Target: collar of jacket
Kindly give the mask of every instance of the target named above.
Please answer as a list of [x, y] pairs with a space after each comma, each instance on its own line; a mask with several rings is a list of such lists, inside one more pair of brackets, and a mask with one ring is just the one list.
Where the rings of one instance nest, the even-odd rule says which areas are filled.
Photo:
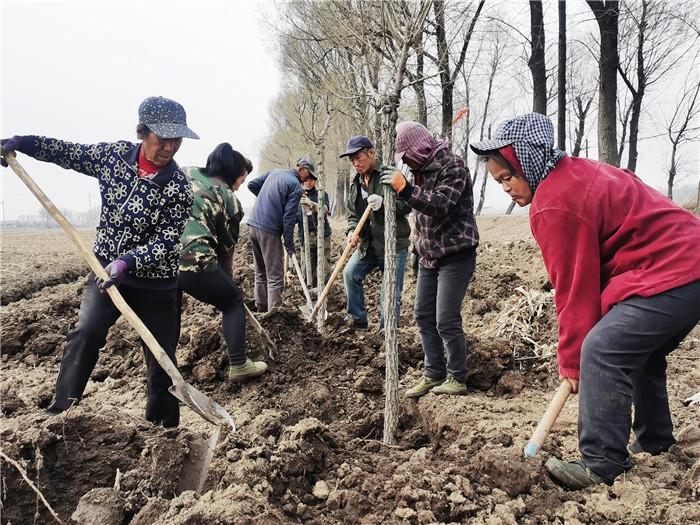
[[438, 171], [442, 169], [443, 165], [442, 158], [450, 153], [447, 148], [443, 148], [438, 151], [430, 162], [425, 166], [418, 170], [418, 173], [423, 176], [423, 179], [428, 178]]
[[[376, 174], [381, 174], [380, 169], [382, 165], [381, 163], [377, 162], [375, 162], [375, 166], [374, 167], [370, 173], [373, 177]], [[363, 176], [358, 172], [357, 171], [354, 180], [354, 182], [363, 182]], [[372, 177], [370, 177], [371, 181]]]
[[[173, 159], [164, 167], [160, 169], [154, 177], [150, 180], [160, 186], [164, 186], [172, 179], [174, 172], [178, 170], [178, 165]], [[122, 154], [122, 158], [128, 165], [134, 175], [138, 178], [138, 156], [141, 145], [139, 144], [133, 144], [133, 147]]]

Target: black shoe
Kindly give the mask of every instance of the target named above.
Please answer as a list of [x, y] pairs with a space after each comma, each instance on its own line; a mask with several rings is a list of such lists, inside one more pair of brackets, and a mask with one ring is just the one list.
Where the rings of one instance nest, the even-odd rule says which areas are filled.
[[367, 330], [368, 328], [368, 323], [366, 320], [364, 321], [353, 319], [352, 317], [348, 316], [347, 316], [346, 320], [349, 326], [354, 329], [357, 330]]
[[656, 456], [662, 453], [667, 452], [673, 443], [666, 446], [659, 447], [655, 449], [645, 450], [639, 442], [635, 439], [634, 441], [627, 446], [627, 450], [630, 455], [645, 453], [649, 453], [653, 456]]
[[572, 490], [577, 490], [585, 488], [592, 485], [601, 484], [611, 485], [613, 483], [608, 483], [604, 478], [593, 472], [580, 461], [574, 462], [566, 462], [554, 457], [550, 457], [545, 464], [545, 467], [548, 471], [555, 482], [565, 488]]

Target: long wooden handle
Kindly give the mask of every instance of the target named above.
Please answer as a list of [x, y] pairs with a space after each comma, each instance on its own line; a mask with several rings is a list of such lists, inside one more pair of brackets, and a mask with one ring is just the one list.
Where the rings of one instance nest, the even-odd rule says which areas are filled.
[[[342, 270], [346, 261], [353, 249], [353, 247], [347, 242], [345, 248], [334, 268], [333, 272], [330, 277], [310, 315], [309, 320], [313, 321], [339, 274]], [[352, 234], [359, 235], [371, 212], [371, 207], [367, 206], [356, 227]]]
[[[78, 248], [85, 258], [92, 272], [102, 280], [108, 279], [108, 275], [91, 250], [85, 244], [73, 226], [33, 180], [16, 159], [14, 153], [3, 155], [8, 164], [22, 181], [35, 196]], [[110, 286], [106, 291], [117, 308], [121, 313], [134, 328], [145, 343], [160, 365], [170, 377], [174, 383], [184, 383], [182, 376], [150, 331], [126, 302], [115, 286]]]
[[308, 305], [312, 305], [313, 303], [307, 286], [297, 259], [296, 254], [293, 253], [291, 256], [292, 261], [303, 290]]
[[571, 383], [567, 380], [563, 380], [556, 392], [545, 413], [538, 424], [530, 440], [524, 449], [524, 457], [534, 457], [538, 452], [560, 413], [572, 390]]

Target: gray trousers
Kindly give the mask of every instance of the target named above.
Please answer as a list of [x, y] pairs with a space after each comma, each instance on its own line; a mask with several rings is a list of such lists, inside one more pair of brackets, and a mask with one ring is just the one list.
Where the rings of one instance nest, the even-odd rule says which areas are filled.
[[424, 355], [424, 375], [432, 379], [442, 379], [448, 374], [461, 383], [466, 383], [467, 377], [466, 359], [467, 345], [462, 327], [461, 306], [468, 285], [474, 273], [477, 253], [473, 252], [468, 258], [452, 262], [436, 268], [419, 267], [416, 292], [415, 317], [421, 338]]
[[[700, 280], [647, 298], [635, 296], [618, 303], [596, 324], [586, 337], [582, 346], [579, 391], [579, 446], [584, 464], [597, 474], [610, 481], [631, 467], [626, 446], [633, 428], [638, 445], [645, 451], [655, 453], [667, 450], [675, 441], [666, 388], [666, 357], [694, 327], [700, 319]], [[633, 423], [631, 416], [632, 404], [635, 408]]]
[[265, 312], [270, 308], [282, 306], [282, 296], [284, 285], [283, 244], [280, 236], [251, 226], [250, 231], [255, 273], [255, 286], [254, 297], [257, 311]]

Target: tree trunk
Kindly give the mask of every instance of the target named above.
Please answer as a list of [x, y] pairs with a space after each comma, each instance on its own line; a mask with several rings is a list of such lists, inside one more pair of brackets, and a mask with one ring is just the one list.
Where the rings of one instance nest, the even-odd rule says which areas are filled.
[[438, 66], [440, 76], [441, 92], [442, 128], [441, 134], [451, 142], [452, 136], [453, 92], [453, 84], [449, 61], [449, 49], [446, 38], [445, 21], [445, 5], [444, 0], [434, 0], [433, 4], [435, 17], [435, 34], [437, 50]]
[[415, 48], [417, 65], [416, 70], [416, 77], [413, 82], [413, 86], [416, 98], [417, 112], [417, 122], [421, 123], [423, 126], [427, 127], [427, 106], [424, 76], [424, 57], [422, 45], [422, 32], [418, 35]]
[[584, 107], [580, 97], [576, 96], [576, 106], [577, 108], [575, 112], [578, 118], [578, 123], [576, 131], [575, 139], [572, 156], [579, 157], [580, 155], [583, 137], [585, 133], [585, 124], [588, 112], [592, 102], [590, 98], [585, 107]]
[[627, 132], [630, 113], [632, 111], [632, 107], [630, 104], [625, 111], [624, 115], [622, 115], [622, 121], [621, 123], [622, 127], [619, 146], [617, 157], [618, 161], [617, 165], [621, 165], [626, 142], [627, 138]]
[[558, 148], [562, 150], [566, 150], [566, 65], [567, 51], [566, 28], [566, 3], [563, 1], [558, 2], [559, 28], [558, 55], [558, 127], [557, 131], [558, 137]]
[[486, 187], [489, 175], [484, 163], [484, 171], [482, 183], [480, 189], [480, 195], [478, 204], [477, 209], [475, 213], [476, 215], [480, 215], [485, 201], [485, 197]]
[[[325, 237], [325, 222], [326, 212], [325, 207], [321, 204], [325, 199], [326, 193], [322, 190], [318, 192], [319, 206], [318, 211], [317, 242], [317, 289], [320, 290], [325, 284], [326, 272], [325, 247], [325, 243], [331, 241]], [[317, 326], [320, 330], [323, 326], [326, 315], [326, 306], [327, 300], [326, 299], [319, 309], [317, 317]]]
[[677, 173], [677, 159], [676, 161], [677, 147], [678, 143], [674, 142], [672, 146], [671, 162], [668, 174], [667, 185], [667, 197], [672, 200], [673, 198], [673, 188], [675, 177]]
[[336, 184], [336, 199], [334, 215], [342, 218], [347, 216], [347, 210], [346, 201], [347, 195], [346, 190], [348, 174], [347, 169], [337, 169]]
[[302, 206], [303, 233], [304, 237], [303, 256], [303, 260], [306, 282], [310, 287], [312, 282], [311, 250], [310, 241], [310, 233], [309, 229], [308, 216], [306, 212], [306, 207]]
[[600, 51], [599, 74], [598, 136], [599, 160], [612, 165], [618, 166], [617, 158], [618, 154], [617, 145], [616, 120], [617, 86], [617, 69], [619, 64], [618, 49], [618, 32], [619, 2], [615, 0], [586, 0], [594, 15], [599, 27], [601, 40]]
[[[398, 425], [400, 407], [398, 389], [398, 359], [397, 322], [395, 305], [397, 300], [396, 290], [396, 197], [392, 187], [386, 186], [384, 190], [384, 198], [383, 207], [385, 223], [384, 271], [383, 280], [384, 306], [385, 360], [385, 407], [383, 433], [383, 442], [391, 446], [397, 442], [395, 436]], [[393, 97], [387, 97], [383, 109], [383, 149], [390, 155], [394, 148], [395, 129], [397, 116], [397, 99]]]
[[547, 97], [546, 78], [545, 55], [545, 36], [542, 4], [541, 0], [530, 0], [530, 7], [531, 33], [531, 54], [528, 64], [532, 74], [533, 84], [533, 111], [539, 113], [546, 115]]
[[[324, 255], [325, 251], [325, 217], [326, 213], [323, 205], [325, 192], [325, 143], [323, 137], [317, 143], [317, 147], [318, 201], [319, 205], [317, 219], [317, 286], [321, 286], [325, 281], [325, 259]], [[316, 318], [319, 331], [322, 329], [326, 315], [326, 305], [327, 301], [325, 301], [321, 304]]]
[[648, 20], [647, 22], [648, 6], [648, 0], [642, 0], [642, 11], [638, 27], [637, 66], [637, 90], [632, 92], [633, 96], [632, 109], [630, 124], [629, 151], [627, 169], [635, 173], [638, 154], [638, 143], [639, 123], [643, 98], [647, 81], [645, 67], [645, 57], [644, 46], [647, 34]]

